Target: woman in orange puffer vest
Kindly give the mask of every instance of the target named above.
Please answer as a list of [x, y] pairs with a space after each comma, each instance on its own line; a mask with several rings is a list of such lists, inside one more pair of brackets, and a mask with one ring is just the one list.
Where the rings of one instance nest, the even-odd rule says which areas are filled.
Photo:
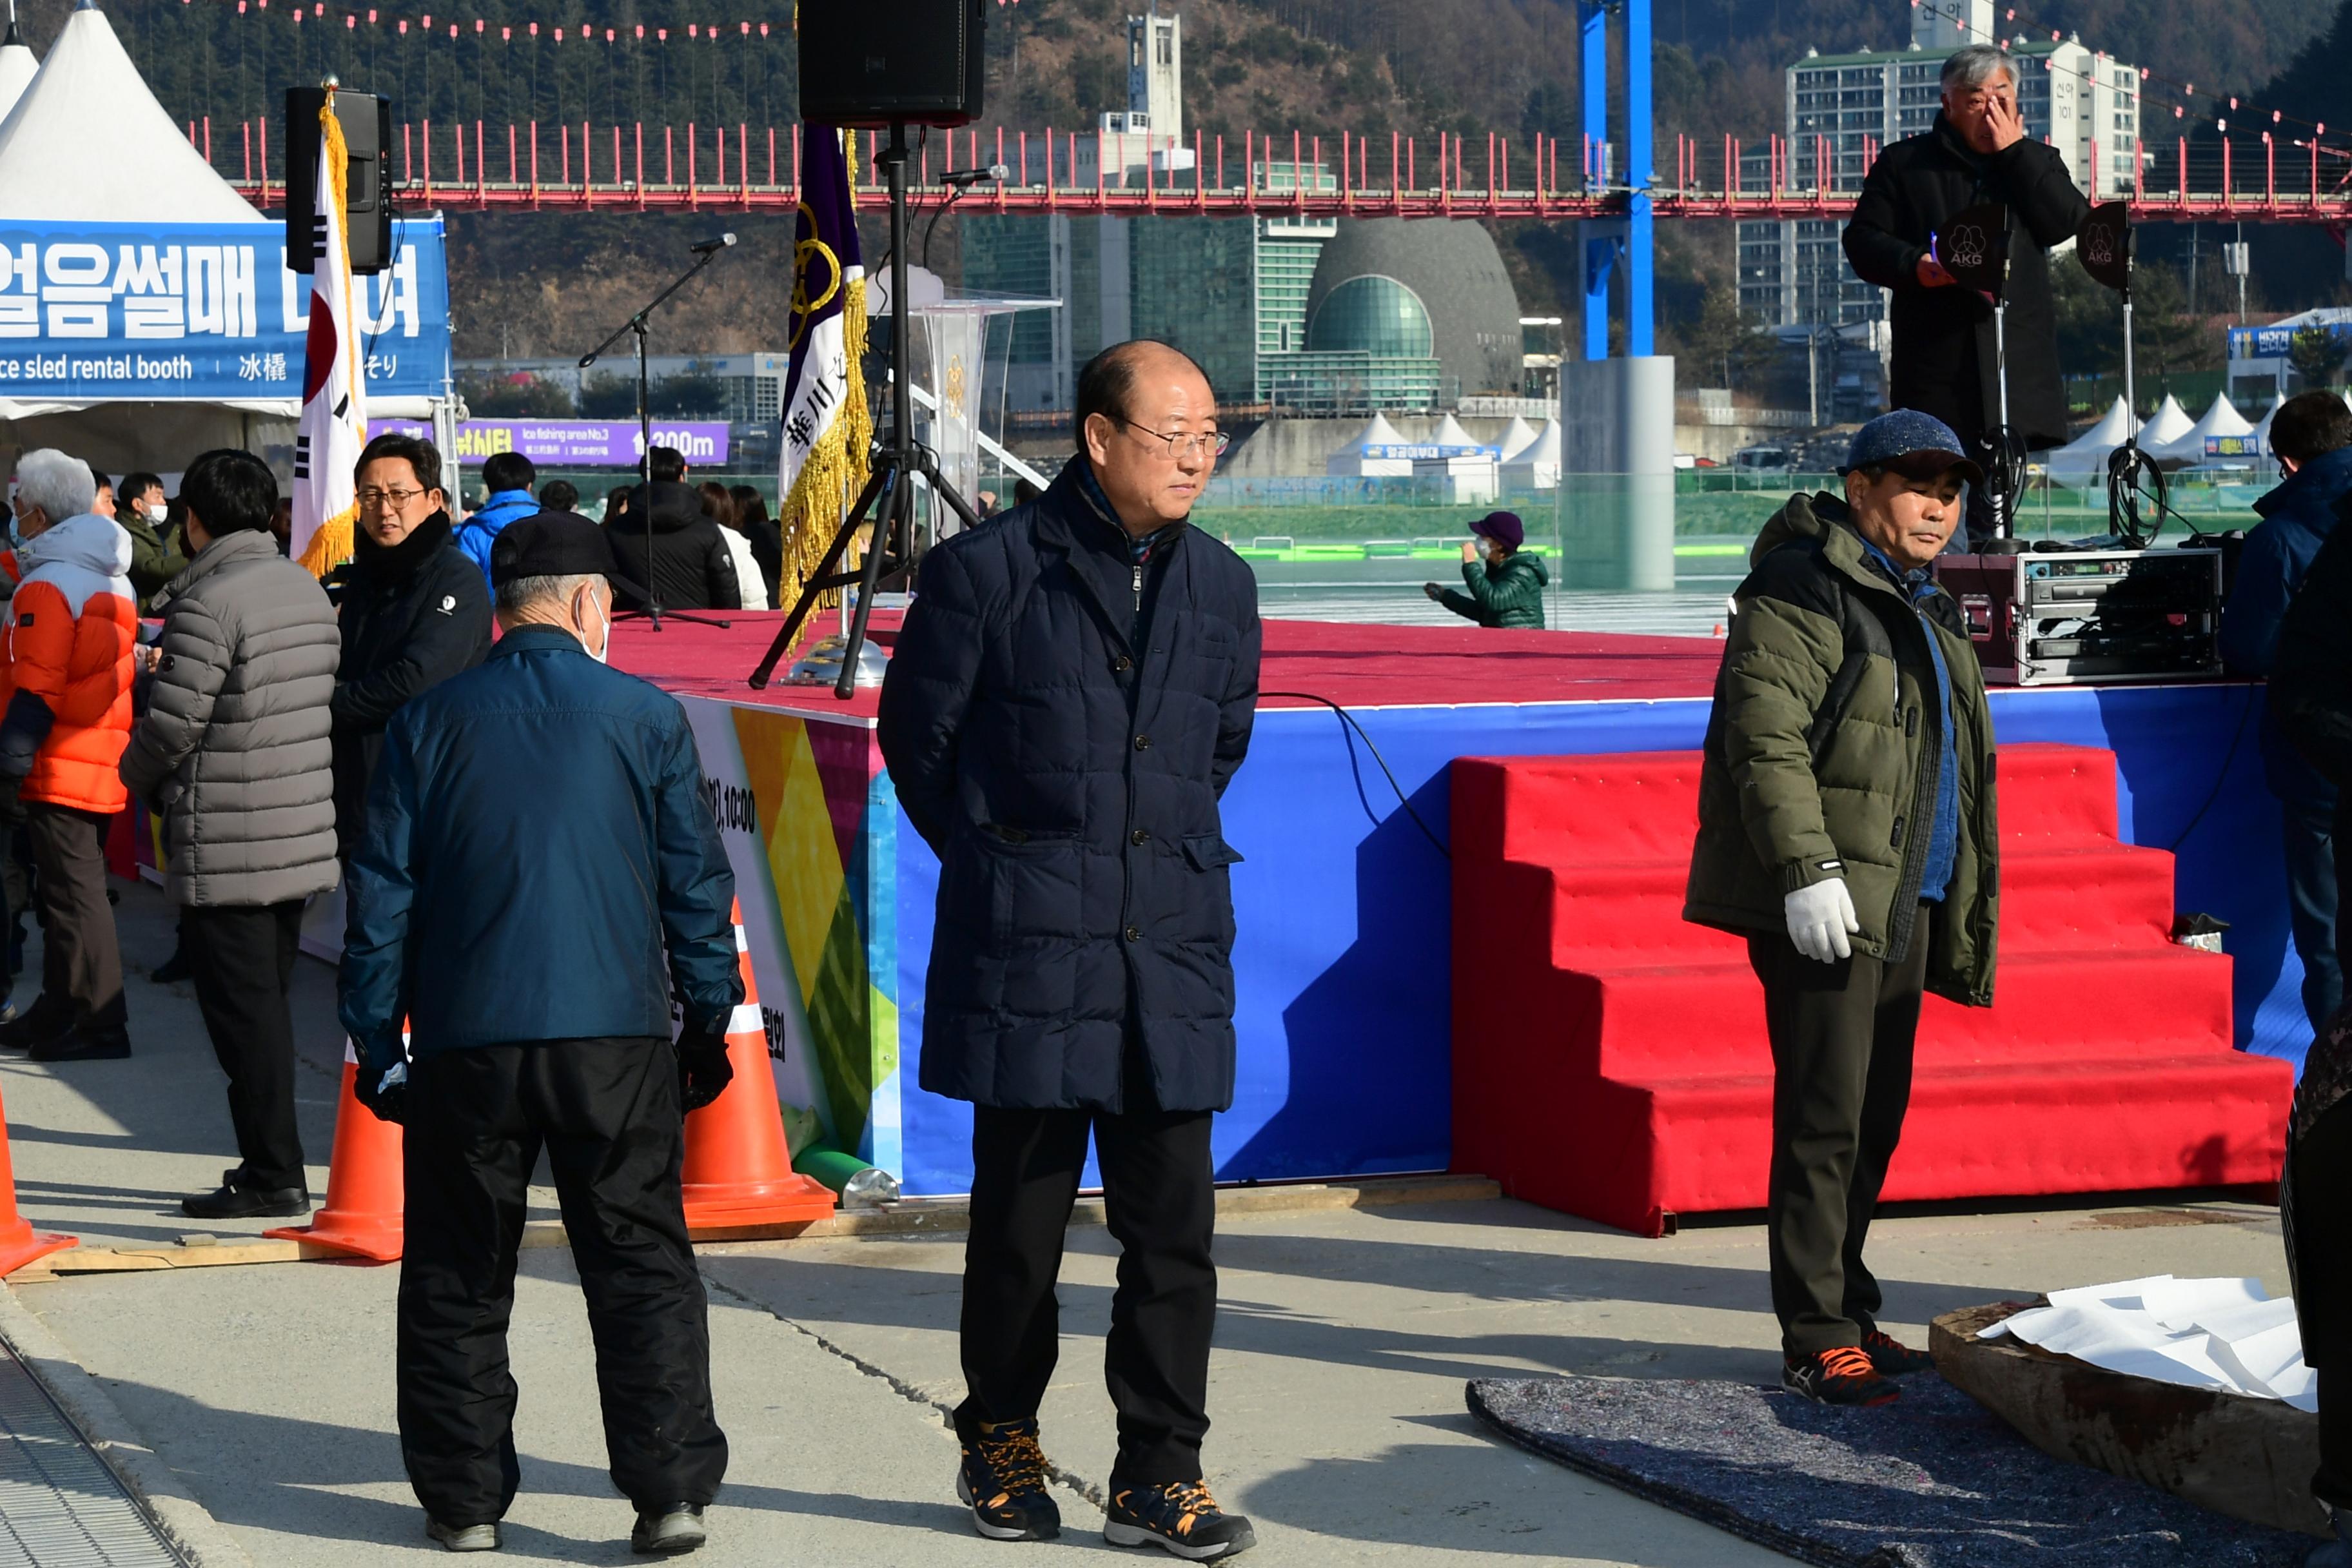
[[131, 731], [137, 615], [127, 571], [131, 541], [112, 518], [90, 511], [91, 481], [86, 466], [51, 449], [19, 459], [16, 510], [25, 541], [16, 556], [23, 576], [0, 623], [0, 786], [14, 784], [25, 807], [46, 934], [41, 994], [25, 1015], [0, 1028], [0, 1046], [26, 1050], [36, 1061], [77, 1060], [130, 1055], [119, 945], [106, 889], [103, 845], [111, 819], [128, 801], [117, 770]]

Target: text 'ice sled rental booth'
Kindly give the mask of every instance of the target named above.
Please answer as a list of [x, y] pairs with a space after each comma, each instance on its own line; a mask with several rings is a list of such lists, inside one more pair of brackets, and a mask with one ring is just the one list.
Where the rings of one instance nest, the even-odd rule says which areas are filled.
[[[215, 173], [151, 93], [103, 15], [84, 0], [0, 126], [0, 453], [60, 446], [114, 475], [136, 468], [173, 474], [208, 447], [247, 447], [289, 473], [302, 388], [310, 282], [286, 270], [282, 222], [264, 217]], [[393, 266], [354, 284], [371, 405], [379, 414], [422, 416], [450, 388], [450, 332], [441, 221], [408, 218], [397, 227]]]

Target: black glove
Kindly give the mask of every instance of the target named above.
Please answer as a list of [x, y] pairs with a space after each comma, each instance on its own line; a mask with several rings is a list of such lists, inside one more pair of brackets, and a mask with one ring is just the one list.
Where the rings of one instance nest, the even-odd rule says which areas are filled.
[[404, 1125], [408, 1088], [405, 1077], [388, 1087], [382, 1086], [384, 1074], [362, 1062], [356, 1072], [354, 1087], [356, 1098], [378, 1121], [395, 1125]]
[[683, 1110], [689, 1112], [701, 1109], [715, 1101], [732, 1080], [733, 1071], [724, 1037], [718, 1033], [689, 1026], [681, 1034], [677, 1046], [680, 1080], [680, 1100]]

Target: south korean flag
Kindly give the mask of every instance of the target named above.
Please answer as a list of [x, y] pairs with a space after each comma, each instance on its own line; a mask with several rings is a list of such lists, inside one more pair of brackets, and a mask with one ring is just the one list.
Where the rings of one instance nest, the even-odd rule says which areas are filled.
[[356, 515], [355, 467], [366, 436], [364, 373], [354, 322], [347, 208], [347, 147], [330, 91], [321, 109], [316, 191], [315, 242], [304, 377], [304, 396], [299, 426], [289, 553], [320, 578], [352, 555]]

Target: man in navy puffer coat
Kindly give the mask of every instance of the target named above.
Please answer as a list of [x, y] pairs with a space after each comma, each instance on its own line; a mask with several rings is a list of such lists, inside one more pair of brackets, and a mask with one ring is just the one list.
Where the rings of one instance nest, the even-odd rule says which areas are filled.
[[960, 1488], [980, 1532], [993, 1539], [1044, 1539], [1057, 1531], [1034, 1419], [1056, 1352], [1055, 1276], [1091, 1131], [1099, 1155], [1111, 1228], [1124, 1252], [1106, 1361], [1120, 1431], [1106, 1534], [1123, 1545], [1155, 1537], [1196, 1559], [1240, 1551], [1251, 1542], [1248, 1521], [1220, 1511], [1201, 1481], [1208, 1352], [1215, 1304], [1210, 1120], [1234, 1090], [1232, 850], [1222, 835], [1218, 799], [1245, 754], [1256, 699], [1261, 634], [1252, 573], [1229, 549], [1184, 522], [1223, 448], [1209, 384], [1192, 362], [1164, 345], [1134, 342], [1107, 350], [1083, 372], [1077, 396], [1078, 451], [1044, 496], [929, 552], [881, 696], [880, 743], [908, 818], [942, 861], [935, 936], [927, 984], [919, 1084], [974, 1104], [974, 1173], [961, 1328], [969, 1396], [956, 1415], [965, 1455]]
[[[2271, 422], [2270, 444], [2287, 477], [2253, 504], [2264, 521], [2248, 534], [2220, 627], [2221, 650], [2234, 673], [2269, 678], [2278, 664], [2283, 627], [2321, 549], [2336, 529], [2338, 504], [2352, 494], [2352, 411], [2333, 393], [2315, 390], [2283, 404]], [[2315, 1035], [2342, 1001], [2341, 933], [2337, 931], [2338, 850], [2332, 843], [2338, 795], [2335, 785], [2285, 739], [2274, 712], [2266, 705], [2260, 732], [2267, 782], [2281, 804], [2292, 935], [2304, 968], [2303, 1001]]]

